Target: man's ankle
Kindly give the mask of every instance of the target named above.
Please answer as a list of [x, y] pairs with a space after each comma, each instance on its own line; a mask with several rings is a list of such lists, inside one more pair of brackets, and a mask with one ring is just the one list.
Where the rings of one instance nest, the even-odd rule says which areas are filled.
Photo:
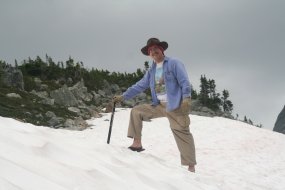
[[141, 147], [142, 146], [141, 139], [134, 138], [132, 146], [135, 147]]
[[189, 165], [188, 170], [189, 171], [195, 173], [195, 166], [193, 166]]

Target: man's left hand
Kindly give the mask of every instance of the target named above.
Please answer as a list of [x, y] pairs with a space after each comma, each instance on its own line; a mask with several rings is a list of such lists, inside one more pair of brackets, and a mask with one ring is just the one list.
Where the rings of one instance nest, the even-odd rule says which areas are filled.
[[181, 110], [186, 113], [186, 112], [190, 112], [191, 98], [192, 97], [186, 97], [188, 98], [184, 98], [181, 104]]

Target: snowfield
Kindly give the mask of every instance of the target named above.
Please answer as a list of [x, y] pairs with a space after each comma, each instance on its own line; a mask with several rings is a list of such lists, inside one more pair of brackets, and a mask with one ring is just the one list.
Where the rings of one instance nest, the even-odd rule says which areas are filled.
[[195, 140], [197, 157], [196, 173], [187, 172], [187, 167], [180, 165], [180, 156], [166, 118], [155, 119], [150, 122], [145, 122], [143, 130], [143, 145], [146, 150], [139, 153], [130, 151], [127, 147], [131, 144], [132, 140], [126, 137], [129, 118], [130, 109], [117, 108], [114, 118], [112, 135], [110, 144], [106, 144], [109, 126], [110, 114], [106, 114], [101, 118], [87, 121], [92, 127], [84, 131], [73, 131], [36, 126], [20, 122], [13, 119], [0, 117], [0, 190], [185, 190], [285, 190], [285, 135], [262, 129], [237, 121], [218, 117], [210, 118], [192, 115], [190, 128]]

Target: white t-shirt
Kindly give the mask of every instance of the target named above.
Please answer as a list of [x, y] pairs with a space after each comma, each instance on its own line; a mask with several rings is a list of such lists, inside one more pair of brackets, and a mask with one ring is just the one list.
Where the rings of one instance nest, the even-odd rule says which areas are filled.
[[155, 89], [158, 100], [160, 100], [162, 102], [167, 102], [167, 97], [165, 85], [163, 73], [164, 73], [163, 70], [163, 62], [159, 62], [161, 63], [156, 63], [156, 67], [155, 80]]

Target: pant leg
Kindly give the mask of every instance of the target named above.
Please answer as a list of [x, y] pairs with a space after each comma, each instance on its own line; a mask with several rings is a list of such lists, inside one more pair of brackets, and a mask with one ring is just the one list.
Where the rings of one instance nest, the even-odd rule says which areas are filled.
[[154, 118], [163, 117], [164, 115], [163, 113], [165, 112], [163, 107], [161, 105], [153, 106], [149, 104], [144, 104], [136, 106], [131, 110], [130, 117], [128, 132], [127, 136], [131, 138], [141, 138], [142, 134], [143, 121], [149, 121], [149, 120]]
[[190, 122], [189, 112], [184, 110], [181, 110], [181, 108], [179, 108], [172, 112], [167, 112], [167, 117], [169, 120], [171, 129], [175, 139], [177, 145], [180, 152], [181, 162], [182, 165], [196, 165], [196, 159], [195, 148], [194, 139], [191, 133], [189, 128]]

